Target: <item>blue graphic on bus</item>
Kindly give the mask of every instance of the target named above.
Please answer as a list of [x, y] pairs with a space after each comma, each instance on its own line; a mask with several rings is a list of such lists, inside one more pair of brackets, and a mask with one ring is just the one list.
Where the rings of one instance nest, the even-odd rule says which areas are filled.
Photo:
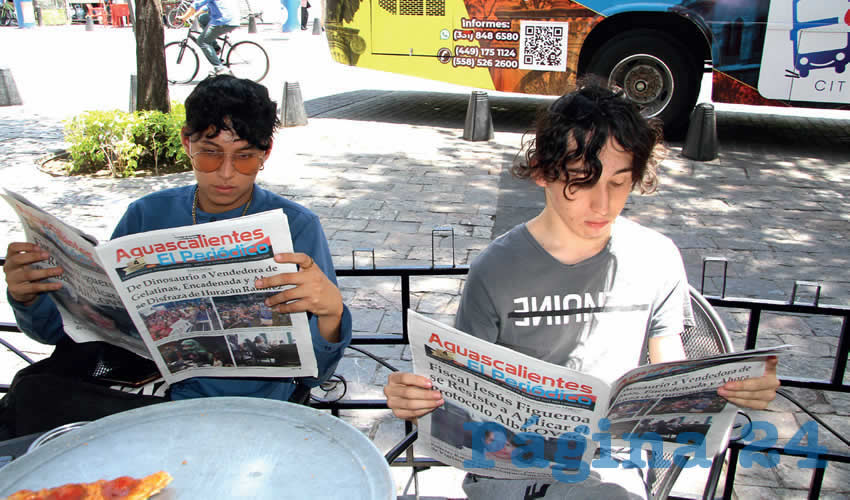
[[808, 77], [810, 70], [834, 67], [837, 73], [843, 73], [850, 57], [850, 32], [847, 33], [847, 44], [841, 48], [808, 52], [801, 52], [800, 47], [801, 36], [805, 30], [837, 25], [840, 23], [839, 18], [834, 17], [808, 21], [799, 21], [798, 6], [800, 0], [793, 0], [793, 24], [790, 34], [794, 49], [794, 67], [802, 78]]

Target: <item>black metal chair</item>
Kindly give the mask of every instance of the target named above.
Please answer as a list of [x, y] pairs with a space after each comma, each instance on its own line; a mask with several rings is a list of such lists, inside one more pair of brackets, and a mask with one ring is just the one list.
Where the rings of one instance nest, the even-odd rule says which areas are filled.
[[[34, 360], [18, 349], [12, 344], [0, 337], [0, 345], [1, 345], [18, 356], [29, 364], [33, 364]], [[0, 332], [12, 332], [17, 331], [17, 327], [15, 324], [7, 323], [0, 323]], [[0, 384], [0, 394], [7, 392], [9, 388], [9, 384]]]
[[[690, 300], [694, 315], [694, 326], [687, 328], [682, 334], [682, 341], [687, 359], [695, 359], [734, 351], [729, 335], [718, 314], [698, 290], [690, 286]], [[652, 468], [653, 459], [649, 457], [650, 468], [647, 477], [647, 484], [651, 493], [651, 500], [665, 500], [683, 469], [686, 461], [674, 461], [672, 454], [664, 454], [662, 463], [673, 464], [662, 468]], [[409, 465], [413, 467], [413, 480], [418, 472], [427, 468], [416, 465], [413, 461], [412, 446], [417, 437], [417, 430], [412, 430], [386, 454], [385, 458], [390, 465]], [[707, 499], [713, 498], [718, 483], [726, 452], [725, 446], [713, 460], [702, 498]], [[643, 363], [649, 363], [648, 349], [645, 348]], [[406, 460], [397, 460], [400, 455], [407, 452]]]
[[[690, 286], [690, 300], [694, 315], [694, 326], [687, 328], [682, 334], [682, 341], [687, 359], [695, 359], [734, 351], [729, 335], [718, 314], [698, 290]], [[670, 467], [658, 468], [650, 468], [647, 481], [654, 500], [661, 500], [666, 499], [685, 465], [684, 460], [676, 464], [674, 460]], [[723, 465], [726, 449], [725, 445], [712, 462], [703, 495], [704, 499], [713, 498]], [[662, 458], [667, 464], [673, 459], [672, 454], [665, 454]], [[648, 352], [646, 352], [644, 362], [648, 362]]]

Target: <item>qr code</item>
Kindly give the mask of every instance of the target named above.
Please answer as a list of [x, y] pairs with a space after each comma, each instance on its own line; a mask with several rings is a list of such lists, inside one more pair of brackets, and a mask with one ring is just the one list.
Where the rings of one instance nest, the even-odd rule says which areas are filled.
[[560, 22], [521, 21], [520, 38], [520, 48], [519, 69], [554, 71], [566, 71], [568, 23]]

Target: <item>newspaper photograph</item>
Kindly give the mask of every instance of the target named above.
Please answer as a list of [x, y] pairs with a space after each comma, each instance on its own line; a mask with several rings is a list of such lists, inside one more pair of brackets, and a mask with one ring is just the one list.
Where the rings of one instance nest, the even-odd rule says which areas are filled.
[[760, 349], [700, 359], [642, 366], [628, 372], [610, 385], [592, 376], [551, 364], [469, 335], [409, 310], [408, 323], [414, 373], [428, 377], [442, 394], [445, 404], [418, 420], [419, 440], [437, 460], [481, 475], [498, 478], [555, 479], [565, 481], [588, 469], [601, 445], [610, 450], [636, 450], [631, 456], [640, 461], [640, 449], [712, 458], [727, 439], [737, 408], [715, 393], [725, 382], [762, 376], [767, 358], [791, 346]]
[[38, 245], [50, 254], [47, 260], [34, 264], [36, 268], [47, 268], [59, 266], [64, 270], [62, 274], [47, 281], [64, 283], [59, 291], [50, 294], [62, 316], [65, 331], [75, 342], [104, 341], [130, 351], [147, 358], [151, 356], [137, 329], [125, 308], [115, 288], [98, 261], [95, 251], [96, 240], [72, 227], [37, 207], [20, 195], [4, 189], [2, 196], [16, 212], [21, 221], [27, 241]]
[[281, 209], [234, 219], [130, 235], [102, 243], [94, 249], [142, 336], [162, 374], [170, 383], [197, 376], [291, 377], [298, 376], [316, 376], [318, 372], [306, 313], [279, 313], [264, 305], [265, 298], [283, 291], [283, 287], [257, 290], [253, 282], [262, 277], [298, 270], [294, 264], [281, 264], [274, 261], [274, 253], [293, 252], [287, 218]]

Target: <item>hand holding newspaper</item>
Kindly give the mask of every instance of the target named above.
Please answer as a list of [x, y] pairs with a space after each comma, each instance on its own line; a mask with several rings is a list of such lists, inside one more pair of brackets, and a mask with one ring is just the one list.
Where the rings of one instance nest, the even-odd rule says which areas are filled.
[[199, 376], [226, 377], [274, 377], [317, 376], [317, 367], [306, 313], [280, 314], [265, 306], [264, 299], [283, 289], [256, 289], [253, 282], [261, 277], [297, 270], [294, 264], [278, 264], [273, 258], [275, 253], [293, 251], [287, 219], [281, 209], [234, 219], [136, 234], [101, 243], [45, 212], [17, 194], [5, 190], [3, 197], [19, 215], [28, 241], [46, 250], [51, 257], [39, 267], [61, 267], [64, 273], [53, 279], [63, 282], [63, 288], [50, 294], [61, 313], [65, 331], [75, 342], [104, 341], [153, 360], [168, 383]]
[[726, 441], [737, 409], [715, 392], [725, 382], [762, 376], [766, 358], [790, 346], [752, 350], [700, 359], [648, 365], [631, 370], [610, 384], [591, 376], [539, 360], [474, 337], [409, 310], [408, 321], [414, 372], [430, 378], [435, 388], [441, 391], [445, 404], [419, 420], [419, 439], [439, 461], [486, 476], [501, 478], [554, 479], [573, 483], [586, 479], [591, 461], [595, 467], [616, 467], [620, 464], [604, 454], [594, 461], [596, 450], [601, 447], [603, 452], [631, 448], [630, 462], [642, 464], [640, 448], [711, 459]]

